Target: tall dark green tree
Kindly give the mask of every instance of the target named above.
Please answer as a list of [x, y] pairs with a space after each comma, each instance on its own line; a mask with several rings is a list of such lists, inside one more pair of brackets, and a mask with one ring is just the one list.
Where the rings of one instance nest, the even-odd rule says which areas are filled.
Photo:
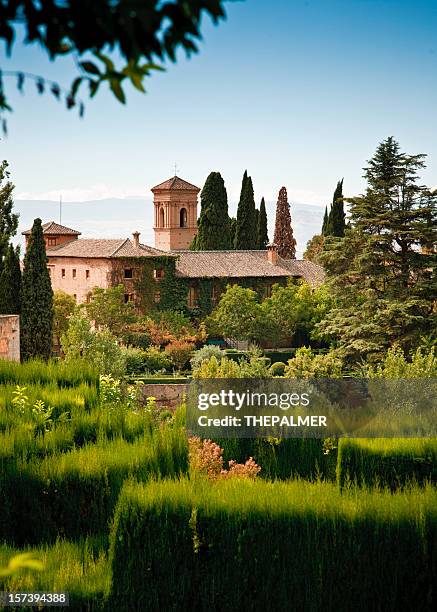
[[195, 250], [226, 250], [232, 248], [229, 219], [227, 194], [223, 178], [219, 172], [211, 172], [207, 178], [201, 193], [201, 209], [198, 227], [198, 231], [194, 245]]
[[258, 243], [258, 248], [261, 250], [265, 250], [269, 241], [268, 234], [268, 222], [265, 203], [264, 196], [261, 200], [258, 218], [258, 229], [257, 233]]
[[326, 205], [325, 209], [321, 232], [322, 236], [326, 235], [328, 227], [329, 220], [329, 216], [327, 207]]
[[231, 247], [232, 249], [235, 248], [235, 244], [236, 228], [237, 222], [236, 217], [231, 217], [230, 220], [230, 227]]
[[354, 357], [377, 355], [396, 342], [407, 350], [414, 348], [422, 335], [426, 335], [436, 328], [437, 318], [435, 303], [437, 292], [436, 262], [437, 226], [437, 193], [419, 183], [418, 174], [425, 166], [425, 155], [411, 155], [401, 152], [398, 144], [391, 136], [379, 145], [373, 158], [368, 162], [364, 176], [367, 182], [367, 188], [364, 194], [350, 199], [351, 228], [346, 230], [343, 241], [326, 236], [324, 252], [321, 257], [326, 271], [331, 292], [337, 305], [321, 325], [322, 330], [329, 335], [336, 335], [347, 353]]
[[8, 249], [8, 245], [11, 237], [15, 235], [18, 225], [18, 215], [13, 213], [13, 195], [14, 185], [9, 179], [10, 174], [8, 170], [8, 163], [5, 159], [0, 165], [0, 272], [2, 267], [2, 263]]
[[29, 239], [24, 260], [24, 266], [22, 280], [21, 329], [21, 353], [24, 360], [36, 357], [46, 359], [50, 358], [52, 347], [53, 312], [53, 294], [50, 277], [47, 265], [47, 258], [41, 220], [35, 219]]
[[7, 250], [6, 255], [3, 261], [2, 269], [0, 275], [0, 314], [20, 314], [21, 306], [21, 280], [20, 257], [19, 247], [15, 248], [11, 243]]
[[255, 206], [253, 186], [251, 177], [247, 176], [247, 171], [245, 171], [243, 178], [239, 204], [238, 204], [236, 225], [234, 246], [236, 250], [257, 249], [257, 232]]
[[282, 187], [279, 192], [276, 210], [274, 242], [277, 246], [278, 254], [285, 259], [295, 259], [296, 253], [296, 241], [294, 237], [291, 221], [290, 207], [288, 201], [287, 191], [285, 187]]
[[324, 235], [330, 235], [338, 237], [343, 237], [345, 232], [345, 216], [344, 209], [343, 186], [343, 179], [338, 182], [333, 197], [332, 205], [330, 211], [326, 224]]

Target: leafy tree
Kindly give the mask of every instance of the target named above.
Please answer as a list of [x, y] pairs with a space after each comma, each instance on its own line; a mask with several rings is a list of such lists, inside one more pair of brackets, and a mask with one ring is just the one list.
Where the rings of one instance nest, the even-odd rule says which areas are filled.
[[306, 249], [303, 255], [303, 258], [314, 263], [321, 264], [320, 257], [323, 252], [324, 243], [325, 239], [323, 235], [316, 234], [307, 242]]
[[21, 280], [20, 257], [20, 252], [19, 247], [15, 248], [11, 243], [6, 253], [0, 275], [0, 314], [20, 314], [21, 308]]
[[211, 172], [207, 178], [201, 193], [201, 209], [196, 239], [194, 245], [194, 250], [226, 250], [231, 248], [230, 224], [229, 219], [227, 194], [223, 179], [219, 172]]
[[[344, 209], [343, 186], [343, 179], [338, 182], [333, 197], [331, 209], [325, 226], [324, 235], [330, 235], [339, 237], [343, 237], [345, 232], [345, 216]], [[326, 208], [325, 213], [326, 215]]]
[[238, 203], [234, 245], [236, 250], [249, 250], [257, 248], [257, 232], [255, 206], [253, 186], [251, 177], [247, 176], [247, 171], [246, 170], [243, 177], [239, 205]]
[[288, 201], [286, 188], [282, 187], [279, 192], [276, 213], [274, 238], [274, 242], [277, 246], [278, 251], [278, 255], [286, 259], [295, 259], [296, 253], [296, 241], [294, 238], [291, 223], [290, 207]]
[[[202, 17], [206, 14], [216, 23], [225, 18], [222, 0], [185, 0], [181, 2], [166, 0], [161, 2], [122, 0], [75, 0], [30, 2], [26, 0], [4, 0], [0, 5], [0, 38], [5, 41], [8, 54], [12, 54], [17, 34], [23, 31], [25, 44], [35, 44], [44, 49], [52, 61], [60, 56], [72, 56], [76, 61], [78, 74], [68, 92], [63, 92], [59, 85], [40, 76], [24, 72], [3, 72], [3, 76], [10, 76], [17, 80], [17, 86], [22, 91], [25, 80], [35, 81], [39, 93], [43, 93], [46, 88], [57, 98], [64, 98], [68, 109], [74, 107], [77, 101], [77, 93], [82, 84], [88, 86], [91, 98], [97, 93], [102, 83], [107, 83], [111, 91], [120, 102], [125, 103], [125, 94], [121, 85], [128, 80], [139, 92], [144, 92], [144, 78], [154, 70], [162, 70], [162, 63], [166, 60], [176, 61], [177, 51], [181, 48], [188, 54], [198, 52], [197, 42], [201, 39], [200, 28]], [[0, 75], [0, 110], [11, 110], [4, 92], [4, 85]], [[120, 58], [121, 65], [117, 67], [114, 62]]]
[[18, 225], [18, 215], [13, 213], [13, 195], [14, 185], [9, 179], [10, 174], [8, 170], [8, 163], [5, 159], [0, 165], [0, 270], [1, 272], [2, 263], [7, 251], [10, 238], [15, 235]]
[[323, 332], [338, 337], [349, 357], [378, 355], [396, 342], [406, 351], [419, 343], [420, 337], [431, 332], [436, 326], [435, 298], [437, 290], [435, 245], [437, 241], [437, 193], [418, 183], [418, 172], [424, 168], [424, 155], [409, 155], [401, 152], [398, 143], [391, 137], [380, 144], [365, 170], [367, 188], [365, 194], [350, 199], [351, 229], [346, 229], [344, 240], [327, 236], [322, 260], [327, 272], [329, 285], [336, 306], [321, 324]]
[[242, 287], [238, 285], [228, 285], [211, 317], [222, 335], [235, 340], [251, 340], [256, 338], [262, 325], [261, 320], [262, 313], [257, 293], [251, 289]]
[[53, 333], [55, 338], [60, 341], [61, 336], [67, 332], [69, 323], [69, 319], [76, 309], [76, 301], [74, 297], [62, 291], [58, 290], [54, 292], [53, 299], [53, 308], [54, 312], [53, 323]]
[[31, 358], [38, 357], [47, 359], [51, 356], [53, 323], [53, 294], [50, 277], [47, 265], [47, 258], [41, 220], [37, 218], [34, 222], [24, 258], [24, 266], [22, 278], [21, 317], [21, 350], [22, 358], [26, 360]]
[[261, 250], [265, 250], [269, 241], [268, 236], [268, 223], [265, 203], [264, 196], [261, 201], [258, 218], [257, 234], [258, 244], [258, 248]]
[[132, 302], [124, 303], [124, 288], [122, 284], [117, 286], [104, 289], [99, 287], [95, 287], [90, 295], [90, 302], [82, 305], [82, 306], [90, 320], [94, 321], [97, 328], [101, 329], [106, 328], [116, 337], [122, 337], [127, 330], [128, 326], [135, 321], [136, 317]]
[[65, 356], [66, 361], [76, 361], [81, 358], [96, 368], [100, 374], [110, 375], [119, 378], [124, 375], [126, 364], [125, 358], [123, 352], [116, 339], [107, 328], [100, 330], [92, 330], [90, 320], [81, 312], [77, 312], [70, 317], [67, 331], [62, 335], [61, 340], [62, 350]]

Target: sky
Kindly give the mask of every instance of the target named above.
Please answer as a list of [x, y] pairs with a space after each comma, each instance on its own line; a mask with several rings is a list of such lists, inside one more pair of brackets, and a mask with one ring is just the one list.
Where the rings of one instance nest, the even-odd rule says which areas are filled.
[[[0, 157], [9, 161], [18, 200], [58, 200], [61, 194], [65, 203], [119, 197], [143, 197], [150, 203], [150, 188], [173, 175], [176, 162], [178, 175], [201, 187], [210, 171], [221, 171], [233, 210], [239, 196], [242, 174], [246, 168], [252, 177], [257, 204], [263, 195], [268, 202], [275, 202], [280, 186], [286, 185], [290, 201], [322, 207], [331, 200], [337, 180], [343, 177], [345, 195], [354, 195], [363, 191], [362, 169], [380, 141], [393, 134], [407, 153], [428, 153], [428, 167], [422, 178], [428, 184], [437, 186], [437, 149], [436, 126], [437, 88], [437, 2], [430, 0], [250, 0], [226, 3], [227, 20], [214, 27], [208, 19], [203, 21], [200, 53], [187, 60], [181, 52], [176, 64], [168, 63], [166, 72], [157, 74], [146, 80], [147, 96], [129, 88], [126, 107], [105, 92], [86, 102], [85, 118], [79, 119], [75, 111], [68, 112], [49, 95], [37, 96], [30, 83], [22, 96], [9, 81], [6, 89], [15, 112], [8, 117], [9, 137], [0, 141]], [[68, 87], [76, 73], [69, 58], [50, 62], [37, 46], [24, 46], [18, 39], [11, 59], [5, 58], [4, 48], [0, 48], [0, 65], [6, 70], [21, 69], [44, 75]]]

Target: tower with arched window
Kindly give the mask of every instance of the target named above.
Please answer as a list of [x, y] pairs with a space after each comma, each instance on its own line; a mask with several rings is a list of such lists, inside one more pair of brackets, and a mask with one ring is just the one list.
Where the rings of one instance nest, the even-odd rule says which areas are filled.
[[174, 177], [152, 188], [154, 196], [154, 221], [155, 247], [164, 250], [180, 250], [187, 249], [197, 233], [197, 197], [200, 190], [199, 188], [178, 177]]

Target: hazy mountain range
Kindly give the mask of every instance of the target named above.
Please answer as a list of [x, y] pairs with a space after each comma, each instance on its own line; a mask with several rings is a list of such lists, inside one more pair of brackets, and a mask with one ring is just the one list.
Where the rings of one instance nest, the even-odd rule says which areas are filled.
[[[131, 197], [127, 198], [113, 198], [90, 201], [68, 202], [62, 204], [61, 223], [82, 232], [82, 237], [117, 238], [129, 237], [133, 231], [141, 231], [141, 241], [146, 244], [154, 245], [153, 226], [153, 204], [151, 199]], [[312, 205], [291, 203], [291, 211], [294, 234], [297, 241], [297, 256], [301, 257], [307, 242], [313, 235], [320, 232], [324, 210], [323, 207]], [[60, 209], [59, 202], [44, 200], [15, 200], [15, 210], [20, 214], [19, 237], [19, 242], [22, 243], [21, 232], [31, 226], [34, 218], [39, 217], [45, 222], [53, 220], [59, 223], [60, 217]], [[269, 238], [273, 237], [275, 209], [276, 202], [266, 202], [269, 221]], [[230, 203], [230, 213], [235, 214], [237, 203]]]

